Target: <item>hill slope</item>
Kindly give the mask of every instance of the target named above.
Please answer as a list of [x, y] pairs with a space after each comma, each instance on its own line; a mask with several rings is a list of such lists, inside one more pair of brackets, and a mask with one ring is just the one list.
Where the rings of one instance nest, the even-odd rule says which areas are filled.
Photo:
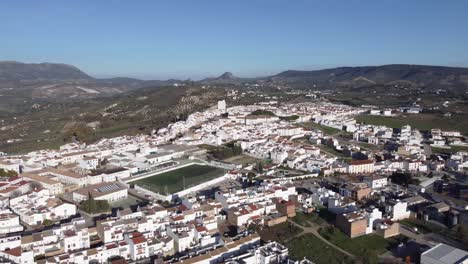
[[15, 112], [27, 110], [33, 105], [54, 102], [66, 102], [113, 96], [135, 90], [144, 87], [153, 86], [154, 88], [181, 82], [177, 80], [160, 81], [156, 80], [147, 81], [131, 78], [119, 78], [99, 79], [93, 78], [74, 66], [65, 64], [45, 63], [30, 64], [11, 61], [0, 61], [0, 112]]
[[403, 84], [413, 86], [435, 88], [447, 88], [460, 91], [468, 88], [468, 68], [417, 65], [397, 64], [392, 65], [353, 67], [342, 67], [330, 69], [307, 71], [299, 71], [291, 70], [285, 71], [265, 79], [274, 82], [287, 83], [292, 85], [317, 84], [326, 88], [330, 88], [344, 86], [382, 85]]
[[23, 80], [81, 80], [79, 79], [88, 80], [93, 79], [93, 78], [80, 70], [76, 67], [71, 65], [64, 64], [50, 63], [24, 63], [13, 61], [0, 61], [0, 80], [18, 81]]
[[[55, 103], [45, 103], [23, 112], [12, 115], [0, 115], [0, 151], [9, 152], [24, 152], [37, 149], [56, 147], [66, 142], [70, 142], [72, 135], [76, 134], [79, 140], [92, 142], [103, 137], [107, 137], [140, 133], [148, 133], [152, 130], [167, 126], [169, 122], [185, 118], [191, 113], [202, 110], [214, 104], [225, 96], [223, 89], [204, 89], [198, 86], [188, 86], [181, 86], [149, 87], [109, 97], [104, 97], [75, 101]], [[10, 138], [19, 141], [14, 143], [7, 143]]]

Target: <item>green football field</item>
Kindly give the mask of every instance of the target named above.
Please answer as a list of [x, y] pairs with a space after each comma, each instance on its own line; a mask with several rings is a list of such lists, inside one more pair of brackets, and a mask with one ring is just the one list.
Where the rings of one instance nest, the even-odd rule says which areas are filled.
[[222, 169], [204, 165], [191, 165], [186, 167], [185, 167], [149, 177], [132, 182], [133, 183], [139, 186], [157, 193], [164, 194], [171, 194], [184, 190], [184, 184], [186, 189], [207, 181], [224, 175], [225, 171]]

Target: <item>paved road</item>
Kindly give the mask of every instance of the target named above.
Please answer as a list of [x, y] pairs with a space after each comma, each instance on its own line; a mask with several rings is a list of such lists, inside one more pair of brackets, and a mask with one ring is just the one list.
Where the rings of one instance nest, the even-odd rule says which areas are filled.
[[435, 233], [430, 233], [426, 234], [416, 233], [410, 228], [403, 225], [400, 225], [400, 233], [412, 239], [418, 243], [427, 245], [431, 247], [435, 246], [439, 243], [443, 243], [451, 246], [464, 249], [466, 246], [459, 242], [442, 235]]
[[417, 243], [426, 245], [431, 246], [431, 247], [436, 245], [437, 244], [433, 242], [428, 240], [423, 236], [425, 235], [415, 233], [412, 229], [403, 225], [400, 225], [400, 233], [405, 236], [417, 242]]
[[356, 256], [348, 252], [337, 246], [321, 236], [318, 232], [318, 230], [319, 226], [313, 223], [309, 222], [308, 223], [312, 226], [310, 227], [306, 227], [298, 224], [291, 220], [290, 222], [304, 231], [288, 239], [286, 242], [294, 238], [299, 237], [306, 234], [312, 234], [314, 235], [330, 246], [348, 256], [352, 258], [356, 258]]

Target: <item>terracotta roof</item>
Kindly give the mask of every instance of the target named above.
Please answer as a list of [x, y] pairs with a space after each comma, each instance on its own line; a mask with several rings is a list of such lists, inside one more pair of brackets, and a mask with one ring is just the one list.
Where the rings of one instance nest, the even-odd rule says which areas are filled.
[[18, 247], [10, 249], [4, 251], [5, 253], [13, 256], [20, 257], [22, 252], [21, 247]]
[[351, 161], [350, 164], [353, 165], [361, 165], [368, 164], [372, 164], [375, 162], [372, 160], [354, 160], [356, 161]]
[[146, 242], [146, 238], [142, 236], [136, 236], [138, 237], [133, 237], [132, 240], [134, 244], [140, 244]]

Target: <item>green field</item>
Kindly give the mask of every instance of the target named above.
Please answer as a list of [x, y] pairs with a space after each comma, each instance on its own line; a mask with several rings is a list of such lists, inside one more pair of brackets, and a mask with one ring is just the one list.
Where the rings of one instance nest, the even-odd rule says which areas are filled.
[[302, 260], [305, 256], [309, 260], [315, 263], [319, 264], [324, 263], [322, 264], [345, 263], [353, 263], [353, 260], [347, 256], [328, 245], [317, 237], [312, 234], [305, 234], [305, 235], [295, 238], [286, 244], [289, 250], [289, 254], [294, 258], [298, 260]]
[[263, 160], [259, 159], [242, 154], [240, 155], [235, 156], [222, 160], [225, 162], [234, 164], [241, 165], [255, 164]]
[[224, 175], [224, 170], [222, 169], [204, 165], [192, 165], [153, 176], [132, 182], [133, 183], [139, 186], [161, 194], [171, 194], [184, 190], [184, 180], [185, 182], [185, 188], [188, 188], [218, 177]]
[[341, 131], [341, 130], [335, 128], [322, 125], [312, 122], [306, 122], [299, 124], [299, 125], [307, 129], [316, 129], [321, 131], [325, 134], [329, 135], [333, 135]]
[[303, 226], [311, 226], [308, 222], [314, 223], [322, 226], [326, 225], [331, 222], [336, 218], [336, 215], [328, 211], [327, 209], [322, 208], [317, 211], [312, 213], [307, 213], [298, 212], [295, 217], [291, 218], [294, 222]]
[[466, 146], [452, 146], [449, 148], [440, 148], [431, 146], [432, 153], [443, 154], [441, 153], [446, 153], [450, 154], [451, 153], [455, 153], [461, 151], [468, 151], [468, 147]]
[[299, 234], [304, 230], [288, 222], [286, 222], [271, 227], [267, 227], [257, 230], [260, 236], [263, 241], [275, 241], [283, 244], [288, 240]]
[[320, 148], [323, 152], [331, 154], [333, 156], [342, 157], [346, 157], [343, 153], [338, 151], [335, 149], [323, 144], [318, 144], [320, 145], [314, 145], [319, 148]]
[[311, 225], [309, 222], [315, 223], [321, 225], [325, 225], [326, 223], [326, 221], [319, 217], [318, 214], [314, 213], [306, 214], [299, 212], [298, 212], [295, 217], [292, 218], [293, 221], [301, 225], [306, 227], [310, 227]]
[[362, 115], [357, 116], [356, 119], [358, 123], [362, 123], [374, 125], [382, 125], [394, 128], [400, 128], [405, 125], [409, 125], [414, 128], [421, 130], [425, 130], [429, 131], [433, 128], [439, 128], [443, 130], [456, 130], [461, 132], [464, 134], [468, 134], [468, 121], [465, 116], [461, 115], [454, 115], [450, 117], [446, 117], [435, 114], [409, 114], [405, 116], [388, 117], [384, 116]]
[[387, 251], [387, 247], [389, 246], [389, 242], [382, 237], [374, 234], [366, 235], [354, 238], [350, 238], [338, 229], [333, 227], [323, 228], [318, 232], [322, 235], [321, 236], [348, 252], [357, 256], [367, 256], [375, 261], [378, 255], [382, 254]]

